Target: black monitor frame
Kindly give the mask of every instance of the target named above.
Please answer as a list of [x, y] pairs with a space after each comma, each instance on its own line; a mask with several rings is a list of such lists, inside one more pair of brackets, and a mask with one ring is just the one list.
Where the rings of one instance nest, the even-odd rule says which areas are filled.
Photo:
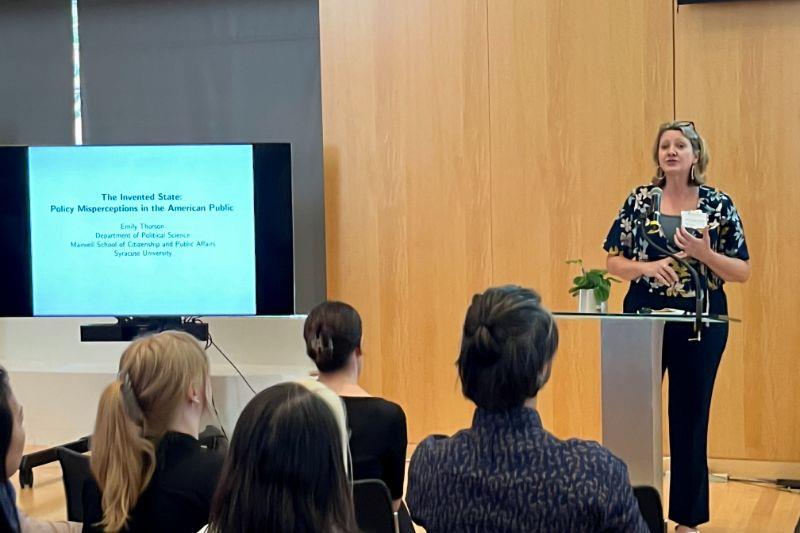
[[[256, 296], [256, 315], [275, 316], [294, 314], [294, 281], [291, 147], [289, 143], [236, 143], [253, 144]], [[34, 317], [33, 309], [29, 187], [28, 181], [27, 146], [2, 146], [0, 150], [0, 252], [0, 317]]]

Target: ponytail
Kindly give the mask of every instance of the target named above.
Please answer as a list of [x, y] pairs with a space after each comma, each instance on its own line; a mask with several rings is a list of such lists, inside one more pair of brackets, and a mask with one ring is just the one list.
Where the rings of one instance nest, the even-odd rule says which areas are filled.
[[118, 379], [105, 388], [100, 399], [92, 443], [91, 470], [97, 481], [102, 494], [103, 520], [99, 523], [105, 531], [115, 532], [122, 530], [126, 526], [130, 512], [152, 477], [155, 467], [155, 454], [154, 445], [142, 436], [144, 419], [141, 409], [137, 404], [127, 374], [122, 380]]
[[103, 519], [100, 523], [105, 531], [117, 532], [125, 527], [131, 511], [152, 478], [156, 465], [155, 449], [191, 385], [202, 391], [203, 403], [208, 402], [205, 393], [209, 372], [208, 358], [203, 349], [191, 335], [178, 331], [165, 331], [133, 342], [122, 354], [118, 378], [104, 390], [99, 403], [92, 445], [91, 469], [102, 492]]

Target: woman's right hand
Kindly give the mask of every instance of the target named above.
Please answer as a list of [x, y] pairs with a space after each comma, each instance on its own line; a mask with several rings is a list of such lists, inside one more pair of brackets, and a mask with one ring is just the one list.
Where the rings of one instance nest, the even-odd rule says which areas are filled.
[[[672, 267], [669, 257], [654, 261], [649, 262], [633, 260], [626, 258], [621, 255], [608, 255], [606, 263], [608, 272], [612, 275], [630, 281], [634, 281], [643, 276], [654, 278], [659, 283], [663, 285], [670, 286], [679, 281], [679, 276]], [[674, 255], [679, 258], [686, 258], [686, 252], [680, 252]]]
[[680, 278], [671, 265], [672, 259], [668, 257], [662, 258], [664, 259], [653, 261], [640, 263], [642, 274], [647, 277], [653, 278], [662, 285], [669, 286], [673, 285], [678, 282]]

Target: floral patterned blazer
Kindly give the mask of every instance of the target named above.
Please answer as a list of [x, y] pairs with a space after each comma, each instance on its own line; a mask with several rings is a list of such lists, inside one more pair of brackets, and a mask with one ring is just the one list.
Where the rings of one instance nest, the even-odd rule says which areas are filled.
[[[603, 247], [611, 255], [621, 255], [629, 259], [640, 261], [652, 261], [664, 258], [665, 254], [653, 249], [641, 234], [640, 214], [651, 207], [650, 192], [654, 186], [646, 185], [635, 188], [624, 202], [606, 237]], [[701, 185], [699, 189], [698, 209], [708, 214], [708, 229], [712, 250], [730, 257], [748, 260], [749, 256], [741, 219], [730, 197], [724, 193], [712, 187]], [[679, 282], [671, 286], [660, 285], [654, 278], [641, 277], [631, 282], [645, 284], [651, 293], [667, 296], [690, 298], [695, 296], [690, 274], [686, 268], [672, 260], [672, 266], [680, 278]], [[656, 217], [652, 212], [644, 222], [644, 227], [653, 241], [663, 247], [676, 252], [680, 251], [675, 244], [666, 238]], [[721, 289], [724, 281], [705, 265], [693, 258], [687, 258], [687, 262], [699, 271], [702, 286], [711, 290]]]

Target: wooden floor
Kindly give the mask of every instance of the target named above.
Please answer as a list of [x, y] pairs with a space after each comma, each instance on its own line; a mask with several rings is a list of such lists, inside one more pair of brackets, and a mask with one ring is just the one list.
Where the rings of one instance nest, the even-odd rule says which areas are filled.
[[66, 520], [66, 505], [61, 469], [58, 463], [52, 463], [34, 469], [34, 487], [20, 490], [18, 474], [13, 476], [12, 481], [16, 491], [18, 507], [29, 516], [47, 520]]
[[[739, 532], [766, 533], [793, 533], [800, 517], [800, 493], [791, 493], [770, 488], [731, 482], [729, 483], [711, 483], [711, 521], [702, 527], [702, 533]], [[19, 490], [18, 476], [14, 476], [13, 481], [18, 492], [18, 506], [30, 516], [46, 519], [61, 520], [66, 518], [64, 493], [60, 467], [55, 463], [34, 469], [34, 485], [32, 489]], [[668, 477], [664, 489], [664, 495], [669, 493]], [[674, 530], [674, 524], [670, 523], [670, 531]]]
[[[759, 486], [738, 482], [710, 483], [711, 522], [701, 526], [701, 532], [706, 533], [736, 532], [793, 533], [800, 517], [800, 493], [781, 490], [765, 486]], [[665, 510], [668, 509], [669, 475], [664, 482]], [[670, 522], [669, 531], [674, 531], [674, 523]]]

